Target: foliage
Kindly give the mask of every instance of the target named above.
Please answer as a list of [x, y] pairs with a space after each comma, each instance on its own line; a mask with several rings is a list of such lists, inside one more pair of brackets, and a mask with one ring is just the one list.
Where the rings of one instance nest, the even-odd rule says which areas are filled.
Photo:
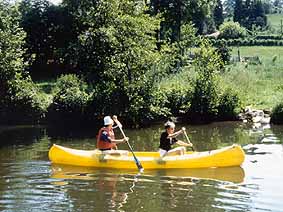
[[222, 2], [221, 0], [217, 0], [216, 7], [215, 5], [213, 16], [214, 14], [214, 19], [216, 27], [219, 28], [220, 25], [224, 22], [223, 11], [223, 7]]
[[273, 108], [271, 118], [271, 122], [277, 124], [283, 124], [283, 103], [280, 103], [278, 104]]
[[10, 5], [4, 1], [0, 1], [0, 18], [1, 16], [0, 23], [0, 83], [1, 91], [3, 91], [2, 86], [15, 77], [15, 74], [21, 72], [25, 66], [22, 57], [24, 53], [24, 49], [21, 47], [24, 43], [25, 34], [23, 30], [19, 27], [19, 23], [20, 15], [16, 6]]
[[196, 52], [196, 57], [193, 62], [194, 67], [197, 73], [197, 76], [195, 85], [194, 90], [191, 101], [191, 105], [189, 113], [189, 117], [196, 120], [210, 120], [214, 118], [217, 114], [217, 109], [219, 101], [217, 92], [218, 88], [218, 76], [223, 66], [222, 62], [219, 55], [217, 53], [208, 41], [204, 40], [201, 44], [200, 48]]
[[242, 38], [246, 36], [246, 30], [242, 27], [241, 27], [239, 23], [235, 22], [226, 22], [219, 26], [220, 33], [219, 38], [230, 39]]
[[26, 65], [23, 61], [23, 56], [25, 52], [23, 48], [25, 35], [24, 31], [19, 26], [20, 14], [19, 14], [17, 5], [12, 5], [4, 1], [1, 1], [0, 6], [0, 59], [0, 95], [1, 99], [0, 104], [0, 116], [1, 122], [11, 123], [17, 121], [23, 122], [28, 121], [36, 121], [42, 117], [46, 108], [46, 102], [34, 84], [25, 72], [23, 71]]
[[8, 98], [6, 104], [6, 116], [5, 118], [7, 122], [19, 122], [23, 123], [28, 122], [37, 122], [41, 119], [45, 117], [45, 113], [46, 113], [49, 102], [45, 95], [41, 93], [34, 83], [32, 81], [30, 77], [26, 77], [24, 80], [18, 73], [15, 78], [9, 82]]
[[72, 15], [70, 14], [65, 7], [52, 5], [49, 0], [24, 0], [20, 2], [20, 10], [22, 14], [20, 25], [27, 34], [25, 47], [27, 48], [26, 56], [26, 60], [30, 63], [29, 70], [30, 73], [34, 79], [50, 77], [56, 77], [66, 71], [72, 71], [72, 67], [66, 64], [65, 60], [68, 56], [67, 49], [69, 43], [75, 39], [77, 35], [75, 31], [76, 29], [73, 23]]
[[48, 109], [48, 116], [51, 121], [56, 121], [60, 120], [61, 121], [72, 120], [72, 122], [80, 120], [85, 115], [85, 111], [88, 105], [88, 101], [90, 96], [87, 92], [87, 84], [76, 76], [71, 74], [65, 75], [58, 78], [53, 91], [53, 96], [54, 94], [53, 100]]
[[[215, 0], [209, 2], [202, 0], [161, 1], [151, 0], [149, 6], [146, 1], [114, 0], [79, 1], [65, 0], [58, 6], [53, 5], [46, 0], [23, 0], [20, 4], [21, 17], [18, 11], [18, 6], [2, 1], [0, 5], [0, 95], [1, 121], [13, 113], [24, 119], [37, 120], [42, 118], [53, 95], [53, 101], [48, 109], [49, 120], [82, 120], [88, 114], [100, 115], [115, 114], [128, 119], [132, 124], [137, 124], [161, 117], [185, 114], [194, 119], [208, 119], [233, 116], [239, 102], [238, 94], [229, 88], [221, 90], [219, 71], [226, 77], [225, 66], [230, 57], [228, 45], [283, 45], [282, 39], [277, 36], [266, 37], [259, 35], [243, 39], [247, 32], [236, 23], [228, 22], [220, 26], [220, 39], [211, 40], [216, 49], [206, 41], [200, 41], [196, 34], [213, 32], [221, 20], [221, 1]], [[244, 12], [240, 14], [251, 24], [265, 22], [259, 1], [245, 1], [240, 4]], [[59, 78], [53, 90], [44, 95], [33, 82], [25, 70], [29, 70], [33, 77], [37, 75], [44, 79], [66, 73], [75, 73], [75, 75], [67, 75]], [[267, 63], [275, 69], [280, 63], [280, 56], [275, 56]], [[249, 69], [250, 64], [246, 63], [242, 70]], [[251, 9], [253, 15], [247, 15], [247, 8]], [[24, 61], [30, 62], [28, 67]], [[26, 31], [27, 37], [20, 26]]]
[[225, 11], [227, 15], [225, 16], [229, 17], [233, 16], [235, 5], [235, 0], [225, 0], [223, 3], [224, 11]]
[[217, 45], [216, 46], [216, 50], [217, 52], [220, 56], [224, 66], [224, 64], [228, 64], [230, 62], [231, 56], [231, 52], [230, 54], [231, 49], [226, 45], [222, 42], [221, 42]]
[[[195, 29], [192, 23], [188, 23], [190, 24], [183, 24], [181, 28], [181, 31], [180, 40], [172, 45], [175, 47], [176, 47], [176, 60], [177, 68], [180, 68], [180, 66], [185, 66], [189, 58], [188, 57], [189, 53], [188, 51], [193, 47], [197, 45], [199, 39], [196, 36], [196, 27]], [[172, 54], [171, 59], [171, 61], [174, 57]]]
[[188, 69], [183, 69], [180, 73], [174, 74], [172, 74], [162, 80], [159, 84], [158, 91], [163, 94], [164, 98], [162, 107], [167, 109], [169, 113], [163, 115], [172, 116], [181, 116], [189, 110], [191, 102], [191, 99], [193, 91], [195, 78], [195, 74], [192, 69], [193, 68], [186, 68]]
[[197, 30], [197, 34], [202, 34], [213, 30], [209, 27], [215, 24], [207, 24], [213, 22], [214, 22], [213, 16], [213, 12], [215, 5], [215, 0], [209, 2], [209, 4], [204, 0], [181, 0], [177, 1], [173, 0], [164, 1], [156, 0], [150, 0], [150, 10], [151, 14], [156, 15], [161, 14], [162, 18], [163, 18], [160, 27], [158, 34], [159, 39], [172, 42], [176, 42], [180, 40], [181, 32], [181, 27], [185, 24], [192, 22]]
[[243, 26], [250, 30], [255, 26], [260, 26], [258, 27], [264, 28], [267, 24], [267, 19], [262, 1], [263, 0], [257, 0], [249, 1], [251, 0], [244, 1], [240, 0], [236, 0], [235, 2], [234, 19], [235, 22], [238, 22]]
[[[145, 13], [145, 8], [142, 2], [134, 2], [126, 0], [120, 1], [116, 0], [110, 1], [102, 1], [97, 1], [91, 6], [84, 1], [80, 1], [77, 12], [74, 5], [73, 6], [77, 21], [83, 25], [85, 29], [80, 33], [78, 41], [73, 47], [75, 51], [71, 62], [77, 65], [79, 72], [84, 74], [90, 81], [93, 85], [95, 92], [92, 99], [92, 104], [96, 106], [96, 112], [99, 114], [105, 114], [114, 113], [127, 116], [135, 123], [151, 117], [149, 112], [152, 102], [151, 94], [154, 82], [159, 79], [160, 71], [165, 71], [159, 68], [163, 66], [162, 59], [167, 57], [163, 47], [159, 52], [156, 48], [156, 39], [155, 35], [160, 23], [159, 19], [152, 17]], [[156, 64], [161, 66], [156, 68]]]
[[218, 115], [219, 119], [224, 120], [235, 120], [240, 111], [242, 104], [241, 106], [241, 101], [238, 92], [236, 92], [234, 88], [229, 87], [224, 90], [224, 91], [219, 97], [219, 104], [217, 109], [218, 111]]

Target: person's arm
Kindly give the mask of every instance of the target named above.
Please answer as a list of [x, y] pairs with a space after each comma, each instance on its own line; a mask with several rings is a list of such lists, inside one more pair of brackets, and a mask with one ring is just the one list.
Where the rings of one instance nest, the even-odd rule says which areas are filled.
[[112, 139], [106, 131], [103, 131], [101, 135], [101, 140], [105, 141], [106, 142], [110, 142], [114, 144], [118, 144], [121, 143], [125, 142], [127, 142], [125, 141], [130, 139], [126, 137], [125, 139]]
[[121, 139], [111, 139], [110, 137], [108, 138], [112, 141], [111, 142], [115, 144], [124, 143], [130, 139], [128, 137]]
[[168, 138], [174, 138], [183, 133], [183, 130], [180, 130], [171, 134], [168, 134]]
[[179, 139], [176, 143], [181, 146], [192, 147], [192, 144], [191, 143], [187, 143], [180, 140]]

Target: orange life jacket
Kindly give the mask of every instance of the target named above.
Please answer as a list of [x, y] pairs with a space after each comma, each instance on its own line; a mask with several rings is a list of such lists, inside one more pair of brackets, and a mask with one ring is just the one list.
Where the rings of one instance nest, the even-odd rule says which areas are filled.
[[111, 139], [115, 139], [114, 133], [113, 129], [110, 129], [106, 127], [104, 127], [100, 129], [98, 134], [97, 141], [97, 148], [100, 149], [111, 149], [116, 147], [116, 144], [106, 141], [101, 140], [101, 135], [103, 131], [106, 131], [108, 136], [110, 136]]

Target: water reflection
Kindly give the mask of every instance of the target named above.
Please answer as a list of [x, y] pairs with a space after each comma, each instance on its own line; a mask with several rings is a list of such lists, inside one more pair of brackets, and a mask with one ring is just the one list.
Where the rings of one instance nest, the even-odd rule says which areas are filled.
[[[146, 170], [140, 175], [145, 176], [157, 176], [162, 177], [168, 179], [178, 179], [189, 178], [217, 180], [222, 181], [226, 181], [235, 183], [239, 183], [243, 182], [245, 175], [243, 168], [239, 167], [226, 167], [222, 168], [218, 168], [196, 169], [176, 169], [154, 170]], [[55, 164], [51, 164], [52, 173], [51, 177], [55, 178], [68, 179], [92, 180], [96, 180], [97, 176], [102, 174], [109, 175], [123, 175], [127, 174], [133, 176], [135, 176], [137, 172], [133, 170], [128, 170], [106, 169], [100, 169], [88, 167], [71, 166], [67, 165]]]
[[28, 126], [22, 125], [24, 126], [0, 126], [0, 148], [4, 146], [15, 145], [27, 145], [34, 142], [38, 141], [45, 133], [46, 135], [46, 130], [44, 127], [40, 126], [34, 126], [26, 125]]
[[[102, 169], [98, 169], [86, 167], [68, 166], [64, 165], [52, 164], [51, 167], [52, 168], [51, 177], [64, 185], [68, 183], [61, 183], [66, 182], [86, 185], [87, 183], [79, 182], [82, 180], [88, 182], [93, 192], [92, 197], [100, 201], [95, 203], [97, 207], [104, 210], [111, 208], [115, 211], [127, 211], [134, 208], [129, 206], [138, 207], [139, 211], [148, 211], [153, 203], [155, 207], [151, 210], [158, 211], [162, 211], [161, 207], [173, 210], [182, 210], [186, 207], [198, 208], [198, 204], [202, 204], [205, 198], [205, 203], [209, 198], [206, 207], [211, 209], [215, 202], [214, 197], [219, 196], [217, 187], [222, 186], [222, 194], [231, 190], [237, 190], [235, 183], [243, 182], [244, 178], [244, 170], [240, 167], [233, 167], [217, 169], [176, 170], [155, 170], [147, 171], [137, 176], [135, 171], [129, 170]], [[78, 198], [74, 192], [68, 190], [68, 194], [74, 199]], [[195, 199], [201, 195], [201, 199]], [[141, 199], [145, 202], [136, 201]]]

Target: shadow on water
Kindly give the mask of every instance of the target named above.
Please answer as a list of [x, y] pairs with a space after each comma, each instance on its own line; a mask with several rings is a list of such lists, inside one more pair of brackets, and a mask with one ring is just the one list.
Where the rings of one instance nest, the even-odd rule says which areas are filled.
[[0, 126], [0, 147], [4, 146], [15, 145], [28, 145], [32, 143], [36, 142], [42, 138], [46, 133], [46, 128], [41, 126], [36, 126], [24, 125], [22, 126]]

